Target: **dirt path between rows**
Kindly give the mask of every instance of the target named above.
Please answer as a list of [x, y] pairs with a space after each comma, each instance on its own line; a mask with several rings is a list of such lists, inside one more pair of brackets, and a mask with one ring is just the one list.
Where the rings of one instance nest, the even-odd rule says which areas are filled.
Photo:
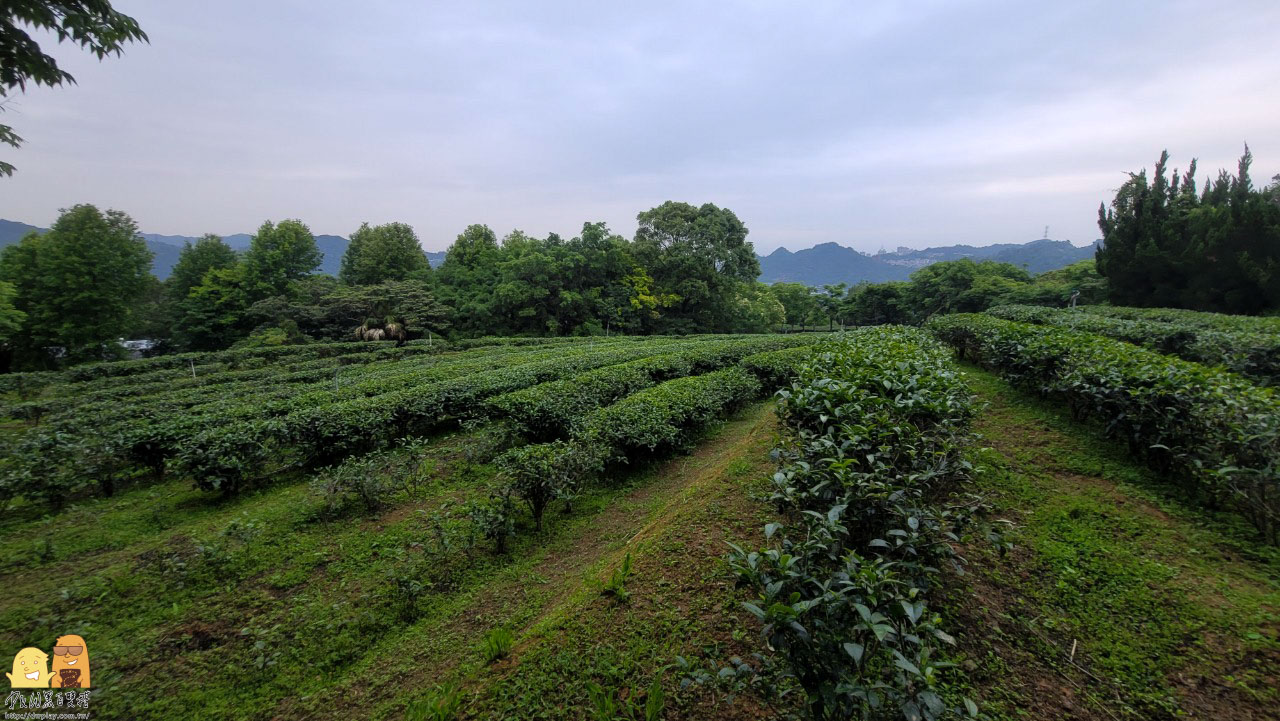
[[498, 574], [501, 578], [466, 592], [448, 615], [409, 628], [402, 636], [380, 646], [388, 651], [387, 663], [376, 676], [366, 671], [353, 674], [302, 706], [292, 699], [282, 700], [274, 718], [348, 718], [383, 706], [408, 691], [427, 689], [448, 679], [463, 678], [479, 668], [477, 648], [486, 631], [502, 626], [512, 631], [516, 640], [511, 656], [490, 670], [500, 673], [518, 665], [521, 655], [543, 641], [536, 630], [554, 618], [574, 613], [575, 600], [586, 592], [597, 595], [593, 588], [627, 553], [678, 516], [716, 496], [705, 487], [743, 454], [743, 450], [774, 430], [772, 403], [754, 405], [739, 418], [726, 424], [690, 454], [659, 464], [649, 475], [651, 480], [614, 500], [607, 508], [588, 519], [574, 536], [538, 549], [532, 563], [513, 558], [519, 572]]

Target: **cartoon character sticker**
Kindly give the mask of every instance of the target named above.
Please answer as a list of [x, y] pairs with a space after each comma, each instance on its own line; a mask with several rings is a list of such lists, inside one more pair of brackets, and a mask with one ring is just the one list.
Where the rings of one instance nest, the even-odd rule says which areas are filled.
[[84, 639], [77, 635], [66, 635], [58, 638], [53, 649], [53, 661], [51, 682], [52, 688], [90, 688], [90, 673], [88, 652]]
[[7, 673], [11, 688], [50, 688], [50, 677], [48, 669], [48, 656], [42, 650], [32, 647], [28, 647], [20, 650], [13, 659], [13, 673]]

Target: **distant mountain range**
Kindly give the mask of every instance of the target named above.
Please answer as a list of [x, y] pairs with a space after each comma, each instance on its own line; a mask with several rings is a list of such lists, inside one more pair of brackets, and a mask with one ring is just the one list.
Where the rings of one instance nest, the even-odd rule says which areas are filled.
[[894, 251], [868, 255], [851, 248], [831, 242], [794, 252], [782, 247], [759, 259], [762, 271], [760, 280], [766, 283], [782, 282], [798, 282], [813, 286], [841, 283], [852, 285], [862, 282], [880, 282], [905, 280], [918, 268], [937, 262], [967, 258], [1006, 262], [1025, 269], [1032, 274], [1042, 273], [1094, 257], [1097, 243], [1078, 248], [1067, 241], [1041, 239], [1021, 244], [999, 244], [980, 247], [961, 245], [937, 247], [918, 250], [902, 247]]
[[[1066, 241], [1042, 239], [1020, 244], [1001, 244], [979, 247], [965, 245], [947, 246], [917, 250], [906, 248], [869, 255], [835, 243], [824, 243], [798, 252], [780, 248], [767, 256], [760, 257], [762, 272], [760, 280], [767, 283], [783, 281], [804, 283], [813, 286], [838, 283], [880, 282], [907, 279], [911, 272], [931, 263], [968, 257], [978, 260], [988, 259], [1011, 263], [1036, 274], [1059, 268], [1093, 257], [1095, 246], [1077, 247]], [[153, 273], [162, 280], [168, 277], [185, 243], [196, 241], [196, 237], [151, 234], [143, 233], [143, 237], [154, 256]], [[320, 272], [337, 276], [348, 239], [333, 235], [316, 235], [315, 239], [322, 256]], [[44, 233], [46, 229], [19, 222], [0, 219], [0, 248], [17, 242], [30, 231]], [[242, 233], [222, 237], [227, 244], [239, 251], [248, 249], [252, 235]], [[446, 255], [446, 251], [426, 252], [432, 268], [439, 267]]]

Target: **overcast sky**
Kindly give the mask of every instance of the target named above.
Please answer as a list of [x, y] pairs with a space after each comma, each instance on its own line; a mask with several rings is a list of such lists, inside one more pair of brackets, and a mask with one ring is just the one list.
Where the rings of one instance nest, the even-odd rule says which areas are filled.
[[1280, 168], [1280, 2], [1125, 2], [644, 2], [389, 2], [116, 0], [115, 7], [135, 17], [152, 39], [102, 63], [66, 45], [54, 53], [80, 84], [17, 95], [2, 119], [28, 141], [20, 152], [2, 151], [19, 173], [0, 182], [0, 217], [48, 226], [61, 208], [84, 201], [129, 212], [145, 232], [184, 234], [252, 232], [264, 219], [302, 218], [316, 233], [347, 235], [362, 222], [410, 222], [428, 250], [443, 250], [467, 224], [573, 236], [585, 221], [605, 220], [616, 231], [631, 236], [637, 213], [669, 199], [728, 206], [745, 221], [758, 251], [836, 241], [871, 253], [882, 247], [1023, 242], [1049, 234], [1081, 245], [1097, 237], [1096, 209], [1132, 171], [1150, 166], [1164, 147], [1178, 167], [1199, 156], [1202, 177], [1234, 165], [1247, 140], [1255, 155], [1254, 180], [1264, 185]]

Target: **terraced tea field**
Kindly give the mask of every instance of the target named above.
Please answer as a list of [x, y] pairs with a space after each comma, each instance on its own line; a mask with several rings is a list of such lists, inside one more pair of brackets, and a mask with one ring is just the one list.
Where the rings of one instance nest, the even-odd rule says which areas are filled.
[[1275, 393], [1264, 382], [1092, 333], [981, 316], [948, 316], [923, 329], [878, 326], [831, 335], [488, 339], [451, 344], [348, 343], [168, 357], [6, 377], [0, 544], [0, 635], [7, 648], [48, 647], [56, 635], [82, 635], [93, 662], [93, 713], [100, 718], [434, 718], [749, 719], [790, 715], [818, 718], [1274, 718], [1278, 693], [1280, 564], [1275, 538]]

